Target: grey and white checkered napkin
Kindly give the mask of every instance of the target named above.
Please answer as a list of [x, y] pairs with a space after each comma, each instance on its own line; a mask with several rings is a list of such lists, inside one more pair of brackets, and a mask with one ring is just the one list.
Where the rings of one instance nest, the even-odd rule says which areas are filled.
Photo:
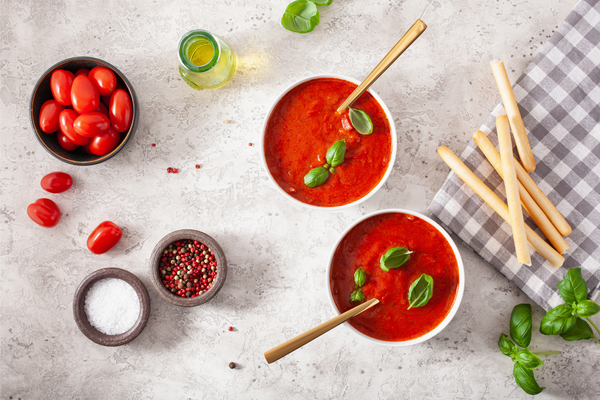
[[[537, 55], [513, 87], [537, 165], [531, 176], [571, 225], [573, 233], [566, 239], [571, 248], [565, 254], [564, 267], [556, 269], [532, 249], [532, 267], [517, 263], [511, 228], [478, 196], [452, 172], [434, 198], [428, 210], [475, 251], [524, 291], [534, 301], [546, 310], [562, 303], [556, 286], [570, 268], [581, 267], [592, 298], [597, 300], [600, 294], [600, 51], [600, 2], [596, 0], [581, 0]], [[504, 183], [472, 141], [460, 156], [467, 166], [505, 201]], [[504, 108], [500, 103], [480, 128], [498, 148], [495, 117], [504, 113]], [[526, 222], [544, 238], [530, 218], [526, 216]]]

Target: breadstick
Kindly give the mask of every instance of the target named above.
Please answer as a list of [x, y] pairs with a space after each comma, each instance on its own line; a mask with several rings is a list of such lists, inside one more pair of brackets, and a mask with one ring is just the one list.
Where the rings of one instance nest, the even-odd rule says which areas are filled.
[[[447, 147], [443, 146], [436, 150], [438, 154], [449, 167], [497, 213], [510, 225], [510, 218], [507, 205], [490, 189]], [[564, 258], [528, 226], [525, 227], [527, 238], [532, 247], [555, 267], [561, 267], [564, 261]]]
[[526, 239], [525, 227], [518, 187], [514, 162], [512, 142], [510, 137], [509, 124], [507, 116], [503, 115], [496, 118], [496, 123], [501, 157], [503, 176], [506, 192], [507, 202], [510, 216], [517, 259], [521, 264], [531, 265], [531, 260]]
[[515, 162], [517, 176], [519, 180], [535, 201], [544, 212], [548, 218], [553, 224], [562, 236], [568, 236], [572, 233], [572, 229], [566, 220], [536, 184], [530, 176], [518, 162]]
[[[570, 247], [546, 215], [527, 191], [521, 182], [518, 182], [519, 191], [519, 195], [522, 203], [536, 224], [560, 254], [562, 254]], [[502, 165], [500, 155], [496, 150], [494, 146], [484, 133], [479, 130], [473, 133], [473, 138], [475, 142], [500, 176], [503, 177]]]
[[510, 125], [515, 141], [521, 162], [527, 172], [534, 172], [536, 165], [524, 126], [520, 112], [503, 63], [501, 60], [492, 60], [490, 65], [498, 87], [504, 107], [509, 119]]

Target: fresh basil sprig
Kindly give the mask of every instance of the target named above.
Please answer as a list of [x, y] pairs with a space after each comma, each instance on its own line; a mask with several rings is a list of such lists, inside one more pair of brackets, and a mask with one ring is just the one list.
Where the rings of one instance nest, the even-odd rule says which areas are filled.
[[354, 278], [355, 286], [355, 290], [351, 293], [350, 300], [352, 302], [361, 302], [364, 300], [365, 296], [361, 288], [365, 284], [366, 278], [366, 274], [364, 270], [360, 267], [355, 271]]
[[309, 187], [315, 187], [320, 185], [324, 183], [329, 177], [329, 173], [327, 169], [323, 167], [316, 167], [309, 171], [309, 173], [305, 175], [304, 180], [305, 185]]
[[324, 0], [320, 1], [316, 0], [297, 0], [288, 5], [281, 19], [281, 23], [284, 28], [290, 31], [300, 33], [307, 33], [312, 31], [320, 22], [319, 12], [317, 6], [327, 6], [331, 4], [333, 0]]
[[380, 261], [380, 268], [387, 272], [392, 269], [398, 268], [404, 264], [409, 260], [410, 256], [413, 252], [404, 247], [395, 247], [388, 250], [382, 257]]
[[351, 294], [350, 299], [351, 302], [361, 302], [364, 300], [365, 296], [361, 288], [357, 288], [359, 289], [355, 289]]
[[364, 111], [356, 109], [349, 108], [349, 118], [352, 125], [360, 134], [365, 135], [370, 135], [373, 131], [373, 125], [371, 120], [369, 116]]
[[345, 156], [346, 146], [345, 138], [335, 142], [328, 150], [326, 154], [326, 159], [327, 163], [320, 167], [313, 168], [309, 173], [304, 176], [304, 182], [306, 186], [311, 187], [319, 186], [326, 182], [330, 173], [335, 173], [334, 167], [339, 166], [343, 161]]
[[344, 160], [346, 149], [346, 143], [345, 139], [341, 139], [343, 140], [336, 141], [328, 150], [326, 154], [326, 160], [330, 167], [336, 167], [340, 165]]
[[527, 393], [531, 395], [536, 395], [542, 392], [546, 387], [540, 387], [535, 379], [533, 372], [520, 363], [516, 362], [513, 369], [513, 374], [515, 378], [517, 384]]
[[426, 274], [422, 274], [419, 278], [412, 283], [409, 289], [408, 297], [409, 301], [409, 306], [407, 310], [411, 308], [416, 308], [421, 307], [426, 305], [432, 296], [433, 292], [433, 278]]
[[600, 335], [600, 330], [589, 317], [590, 317], [600, 312], [600, 306], [594, 302], [587, 300], [588, 287], [582, 276], [580, 267], [568, 270], [565, 279], [558, 283], [558, 287], [561, 297], [565, 300], [567, 304], [560, 305], [548, 311], [541, 320], [540, 333], [547, 335], [561, 335], [564, 339], [569, 341], [593, 339], [600, 344], [600, 340], [596, 339], [590, 326], [581, 318], [585, 318], [596, 330]]

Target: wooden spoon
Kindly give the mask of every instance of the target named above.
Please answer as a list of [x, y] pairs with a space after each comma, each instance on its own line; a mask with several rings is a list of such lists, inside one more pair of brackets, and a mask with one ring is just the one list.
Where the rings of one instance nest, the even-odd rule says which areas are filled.
[[378, 299], [374, 298], [347, 311], [313, 328], [308, 331], [297, 336], [270, 350], [264, 353], [265, 358], [269, 364], [276, 361], [332, 329], [351, 318], [357, 315], [380, 302]]
[[418, 19], [373, 70], [354, 91], [342, 104], [337, 110], [337, 113], [345, 110], [384, 73], [387, 69], [424, 31], [428, 26], [420, 19]]

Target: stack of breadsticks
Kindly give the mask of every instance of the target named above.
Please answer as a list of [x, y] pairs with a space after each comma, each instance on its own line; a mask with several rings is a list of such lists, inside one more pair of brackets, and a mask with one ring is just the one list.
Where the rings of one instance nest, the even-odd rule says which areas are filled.
[[[555, 267], [561, 267], [564, 261], [562, 255], [569, 247], [563, 236], [571, 234], [571, 228], [565, 219], [535, 183], [528, 173], [533, 171], [536, 165], [522, 120], [503, 62], [498, 59], [490, 62], [501, 97], [507, 115], [497, 116], [496, 123], [500, 153], [496, 149], [484, 133], [478, 130], [473, 135], [474, 140], [485, 156], [504, 181], [508, 206], [471, 171], [451, 150], [444, 146], [440, 147], [437, 152], [447, 165], [512, 227], [518, 263], [531, 265], [531, 258], [527, 242], [541, 255]], [[552, 245], [545, 241], [528, 226], [524, 224], [523, 214], [521, 204]], [[512, 131], [521, 163], [514, 158], [510, 131]]]

